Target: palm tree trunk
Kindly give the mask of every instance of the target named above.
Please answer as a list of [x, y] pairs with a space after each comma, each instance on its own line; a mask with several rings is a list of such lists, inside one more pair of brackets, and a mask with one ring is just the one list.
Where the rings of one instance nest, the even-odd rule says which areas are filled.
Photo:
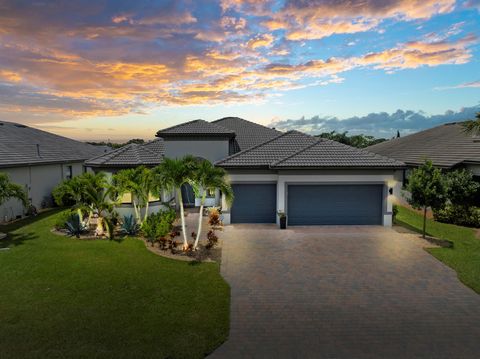
[[149, 204], [149, 199], [148, 197], [146, 203], [145, 208], [145, 212], [144, 217], [142, 222], [143, 224], [146, 220], [148, 216]]
[[184, 250], [188, 249], [188, 244], [186, 232], [185, 218], [184, 213], [183, 199], [182, 198], [181, 187], [177, 188], [177, 197], [179, 202], [180, 208], [180, 213], [182, 229], [183, 239], [184, 239], [183, 248]]
[[136, 200], [133, 200], [133, 203], [135, 215], [137, 222], [138, 224], [141, 220], [141, 218], [137, 205]]
[[195, 242], [193, 248], [193, 250], [196, 250], [198, 245], [199, 240], [201, 235], [203, 218], [203, 210], [206, 197], [206, 190], [203, 190], [202, 198], [201, 199], [199, 215], [198, 228], [196, 237]]
[[427, 208], [425, 205], [424, 210], [423, 227], [423, 238], [425, 238], [426, 234], [426, 222], [427, 212]]

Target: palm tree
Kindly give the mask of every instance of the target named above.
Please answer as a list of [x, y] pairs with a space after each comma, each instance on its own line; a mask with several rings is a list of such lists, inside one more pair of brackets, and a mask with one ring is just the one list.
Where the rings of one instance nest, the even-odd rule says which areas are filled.
[[83, 216], [81, 208], [83, 207], [84, 199], [86, 195], [85, 181], [82, 179], [85, 174], [78, 176], [65, 180], [55, 187], [52, 194], [55, 200], [56, 204], [60, 206], [64, 206], [73, 202], [73, 207], [77, 209], [77, 213], [82, 221]]
[[227, 174], [224, 169], [213, 166], [211, 162], [205, 160], [199, 163], [194, 175], [192, 183], [201, 200], [200, 205], [198, 227], [196, 238], [193, 247], [194, 251], [197, 248], [202, 229], [203, 210], [206, 197], [208, 191], [220, 190], [230, 206], [233, 201], [234, 196], [233, 191], [227, 179]]
[[19, 199], [26, 208], [28, 202], [27, 195], [25, 191], [21, 186], [11, 182], [7, 174], [3, 173], [0, 173], [0, 205], [12, 198]]
[[180, 159], [175, 159], [165, 158], [160, 165], [154, 169], [154, 179], [156, 186], [169, 191], [175, 191], [177, 200], [180, 208], [180, 213], [183, 237], [184, 241], [183, 246], [184, 250], [188, 249], [188, 245], [185, 222], [183, 201], [181, 189], [182, 185], [190, 183], [193, 177], [198, 161], [192, 156], [188, 155]]
[[[146, 219], [148, 215], [149, 205], [149, 199], [151, 194], [156, 194], [161, 190], [155, 187], [153, 172], [149, 169], [143, 166], [132, 169], [128, 169], [120, 171], [114, 175], [112, 183], [117, 189], [117, 195], [120, 196], [126, 193], [131, 193], [136, 218], [138, 223], [143, 223]], [[142, 216], [142, 209], [145, 209], [143, 219]]]
[[88, 172], [64, 181], [57, 186], [53, 191], [53, 195], [57, 204], [61, 206], [65, 205], [69, 202], [73, 202], [80, 219], [83, 219], [82, 209], [89, 213], [88, 219], [88, 223], [90, 222], [94, 212], [97, 212], [100, 217], [103, 211], [111, 211], [111, 203], [109, 197], [113, 191], [113, 187], [108, 182], [106, 174], [102, 172], [93, 174]]
[[465, 122], [464, 122], [463, 126], [466, 133], [472, 135], [476, 136], [480, 135], [480, 113], [479, 111], [476, 115], [475, 120], [469, 120]]

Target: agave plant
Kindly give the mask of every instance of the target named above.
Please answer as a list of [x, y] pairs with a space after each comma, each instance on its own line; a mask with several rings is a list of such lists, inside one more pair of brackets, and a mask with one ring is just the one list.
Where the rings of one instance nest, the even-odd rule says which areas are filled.
[[123, 224], [122, 224], [121, 228], [121, 232], [122, 232], [128, 235], [132, 235], [132, 236], [137, 234], [140, 228], [140, 227], [133, 215], [128, 216], [124, 216]]
[[74, 213], [65, 223], [65, 228], [69, 236], [75, 236], [76, 238], [80, 238], [80, 235], [86, 232], [87, 228], [85, 224], [82, 221], [80, 217], [77, 213]]

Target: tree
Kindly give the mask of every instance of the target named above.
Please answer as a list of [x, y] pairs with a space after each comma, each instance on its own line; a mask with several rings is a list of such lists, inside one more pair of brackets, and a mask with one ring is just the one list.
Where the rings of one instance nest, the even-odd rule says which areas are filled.
[[203, 212], [206, 196], [208, 191], [220, 190], [225, 198], [228, 204], [232, 204], [234, 196], [233, 191], [227, 179], [227, 174], [224, 169], [213, 166], [211, 162], [204, 160], [199, 163], [194, 173], [192, 184], [197, 196], [201, 199], [200, 203], [198, 227], [195, 241], [193, 247], [194, 251], [197, 248], [202, 229]]
[[471, 171], [464, 169], [460, 170], [456, 170], [448, 173], [446, 177], [447, 193], [447, 197], [453, 206], [458, 206], [467, 207], [471, 205], [474, 198], [480, 187], [480, 184], [473, 179], [473, 175]]
[[335, 141], [351, 146], [359, 148], [364, 148], [379, 143], [386, 141], [386, 139], [382, 138], [376, 138], [372, 136], [362, 134], [356, 135], [348, 136], [348, 132], [339, 133], [335, 131], [331, 131], [333, 132], [328, 132], [322, 133], [316, 137], [319, 137], [329, 139]]
[[[128, 169], [120, 171], [113, 176], [112, 183], [117, 191], [117, 197], [127, 193], [131, 193], [136, 218], [138, 223], [144, 223], [148, 215], [149, 205], [149, 199], [151, 194], [157, 194], [161, 189], [155, 187], [153, 172], [149, 169], [143, 166], [132, 169]], [[144, 209], [144, 214], [142, 218], [142, 209]]]
[[188, 155], [180, 159], [175, 159], [165, 158], [160, 165], [154, 169], [154, 178], [155, 186], [162, 188], [169, 191], [175, 191], [177, 200], [180, 208], [180, 212], [182, 231], [184, 241], [183, 246], [184, 250], [188, 249], [188, 245], [185, 222], [183, 201], [181, 189], [183, 185], [191, 182], [193, 178], [198, 162], [199, 161], [192, 156]]
[[57, 204], [61, 206], [66, 205], [70, 202], [73, 202], [74, 206], [77, 210], [80, 219], [83, 219], [82, 210], [89, 213], [88, 220], [89, 224], [94, 213], [99, 214], [99, 220], [97, 226], [99, 230], [103, 231], [102, 221], [106, 211], [109, 213], [113, 210], [113, 204], [110, 198], [115, 189], [109, 183], [106, 174], [102, 172], [93, 174], [88, 172], [64, 181], [57, 186], [53, 192], [54, 198]]
[[471, 135], [478, 136], [480, 135], [480, 112], [478, 112], [474, 120], [469, 120], [463, 123], [464, 130], [467, 134]]
[[411, 206], [416, 209], [423, 209], [423, 238], [425, 238], [426, 230], [426, 216], [428, 208], [436, 209], [440, 208], [445, 204], [447, 188], [444, 178], [440, 169], [434, 167], [432, 162], [429, 159], [424, 164], [418, 168], [413, 170], [408, 179], [407, 189], [411, 195], [408, 201]]
[[7, 174], [3, 173], [0, 173], [0, 205], [4, 203], [8, 200], [14, 198], [19, 200], [25, 208], [28, 204], [28, 200], [27, 195], [24, 189], [19, 185], [11, 182]]

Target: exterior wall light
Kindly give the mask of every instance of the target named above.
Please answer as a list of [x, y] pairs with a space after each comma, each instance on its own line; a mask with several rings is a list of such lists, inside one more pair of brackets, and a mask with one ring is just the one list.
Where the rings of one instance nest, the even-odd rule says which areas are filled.
[[388, 191], [390, 195], [393, 195], [393, 187], [390, 187]]

